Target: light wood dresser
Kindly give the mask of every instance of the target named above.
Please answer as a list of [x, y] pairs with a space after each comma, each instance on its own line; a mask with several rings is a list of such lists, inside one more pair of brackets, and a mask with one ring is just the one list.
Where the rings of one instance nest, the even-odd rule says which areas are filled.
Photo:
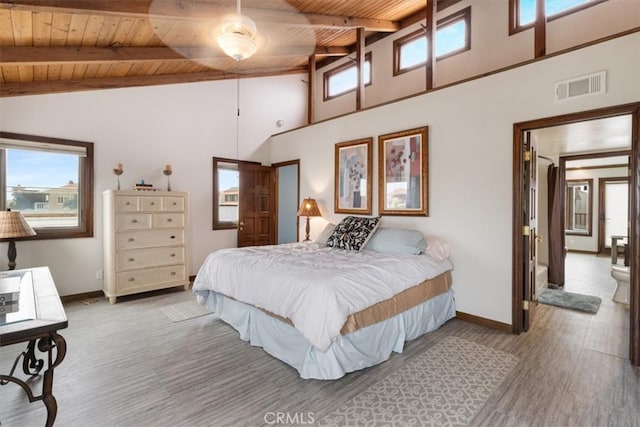
[[187, 220], [188, 194], [179, 192], [149, 191], [122, 191], [108, 190], [103, 193], [104, 219], [104, 293], [111, 303], [115, 303], [117, 297], [125, 295], [178, 286], [184, 286], [185, 290], [189, 288], [187, 242]]

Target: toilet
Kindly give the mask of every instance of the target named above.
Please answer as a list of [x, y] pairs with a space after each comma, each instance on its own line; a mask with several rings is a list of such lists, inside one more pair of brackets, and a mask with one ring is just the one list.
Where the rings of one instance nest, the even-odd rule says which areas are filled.
[[625, 304], [629, 304], [630, 300], [630, 270], [628, 266], [624, 266], [612, 265], [611, 270], [611, 275], [617, 282], [617, 286], [616, 290], [612, 299], [613, 301]]

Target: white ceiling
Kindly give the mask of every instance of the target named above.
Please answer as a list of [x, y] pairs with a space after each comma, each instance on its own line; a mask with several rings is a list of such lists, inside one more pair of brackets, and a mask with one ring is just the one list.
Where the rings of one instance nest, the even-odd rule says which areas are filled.
[[631, 137], [632, 119], [631, 115], [627, 115], [591, 120], [576, 123], [561, 125], [538, 129], [531, 132], [538, 144], [538, 153], [556, 159], [560, 156], [566, 155], [627, 150], [631, 149]]

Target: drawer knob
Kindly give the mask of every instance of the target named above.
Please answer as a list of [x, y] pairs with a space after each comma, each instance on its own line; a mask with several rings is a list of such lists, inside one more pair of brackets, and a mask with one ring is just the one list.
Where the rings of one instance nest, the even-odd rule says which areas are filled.
[[173, 202], [173, 205], [176, 206], [177, 204], [177, 202]]
[[129, 262], [133, 262], [135, 259], [131, 257], [131, 258], [128, 259]]
[[128, 207], [131, 203], [127, 201], [127, 202], [125, 203]]
[[135, 219], [134, 218], [131, 222], [134, 224], [138, 223], [139, 222]]
[[169, 237], [172, 239], [175, 239], [175, 236], [173, 235]]
[[171, 272], [171, 275], [174, 276], [176, 275], [176, 272]]
[[131, 277], [127, 280], [130, 282], [132, 282], [136, 280], [132, 277]]
[[174, 257], [177, 255], [175, 253], [171, 253], [170, 256], [170, 257]]
[[135, 239], [131, 237], [129, 238], [128, 239], [129, 242], [133, 242], [134, 240]]
[[170, 218], [169, 219], [168, 217], [167, 222], [171, 222], [174, 220]]
[[150, 205], [153, 206], [155, 205], [155, 202], [151, 202]]

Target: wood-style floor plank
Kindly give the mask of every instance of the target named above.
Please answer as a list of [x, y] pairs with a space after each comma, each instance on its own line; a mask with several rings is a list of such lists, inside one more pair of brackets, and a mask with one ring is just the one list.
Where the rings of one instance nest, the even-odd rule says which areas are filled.
[[[175, 323], [160, 311], [159, 307], [195, 298], [190, 292], [160, 292], [143, 296], [125, 297], [114, 306], [101, 299], [71, 303], [66, 306], [70, 328], [61, 331], [68, 344], [67, 357], [55, 372], [54, 393], [58, 401], [57, 426], [245, 426], [268, 425], [264, 416], [272, 411], [299, 414], [318, 420], [448, 336], [456, 336], [513, 354], [520, 359], [518, 365], [472, 421], [473, 426], [640, 426], [640, 369], [630, 366], [628, 359], [628, 310], [610, 300], [616, 285], [609, 275], [607, 259], [571, 253], [567, 259], [567, 290], [601, 296], [603, 303], [597, 315], [591, 315], [539, 304], [533, 327], [529, 332], [516, 336], [454, 319], [438, 330], [407, 344], [403, 353], [378, 366], [350, 374], [337, 381], [301, 380], [293, 369], [240, 339], [235, 331], [212, 315]], [[0, 387], [0, 426], [43, 426], [46, 415], [42, 402], [29, 403], [20, 387], [11, 384]], [[6, 373], [22, 346], [0, 347], [0, 372]]]

